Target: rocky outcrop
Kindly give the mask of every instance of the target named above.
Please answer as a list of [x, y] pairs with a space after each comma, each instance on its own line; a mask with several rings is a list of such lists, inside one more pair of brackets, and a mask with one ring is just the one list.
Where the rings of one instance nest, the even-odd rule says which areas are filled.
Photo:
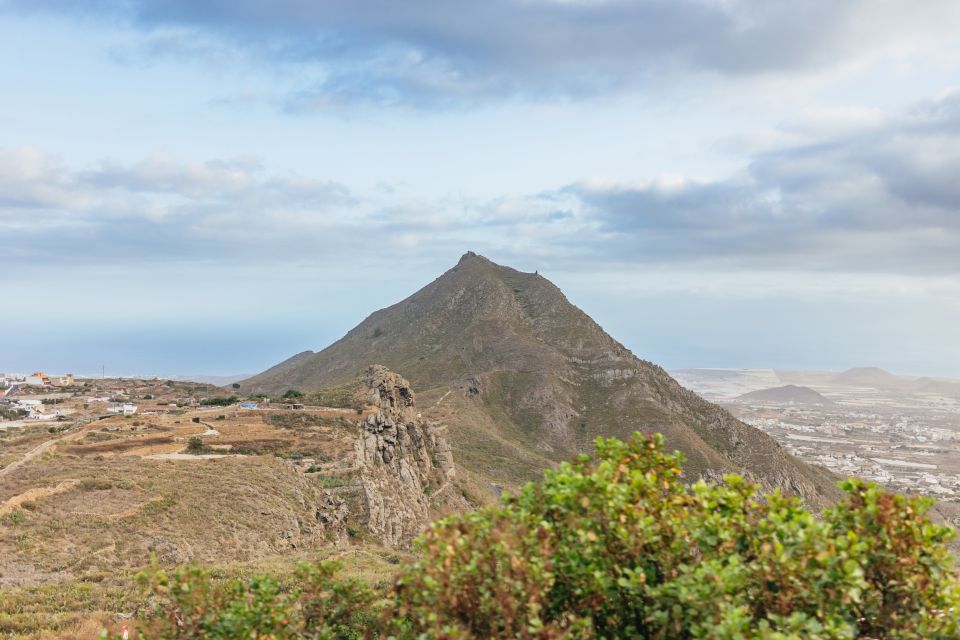
[[425, 422], [416, 410], [414, 393], [406, 379], [380, 365], [373, 365], [367, 370], [363, 378], [367, 403], [377, 408], [375, 412], [368, 414], [361, 424], [362, 430], [355, 444], [357, 464], [365, 502], [367, 527], [372, 534], [389, 546], [405, 546], [419, 533], [434, 513], [438, 503], [455, 499], [450, 490], [455, 473], [450, 449], [439, 426]]

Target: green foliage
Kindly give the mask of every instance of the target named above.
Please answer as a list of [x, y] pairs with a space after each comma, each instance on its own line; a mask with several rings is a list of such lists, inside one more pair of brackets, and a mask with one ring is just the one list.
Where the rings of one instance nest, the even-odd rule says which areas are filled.
[[289, 389], [283, 394], [282, 399], [298, 399], [304, 396], [303, 392], [293, 389]]
[[20, 510], [12, 510], [0, 518], [0, 522], [10, 526], [21, 524], [26, 521], [26, 514]]
[[201, 453], [204, 449], [204, 444], [202, 439], [198, 436], [189, 437], [187, 449], [191, 452], [194, 453]]
[[264, 576], [243, 580], [215, 581], [207, 571], [195, 566], [183, 567], [169, 574], [156, 568], [139, 576], [139, 580], [150, 594], [155, 605], [152, 621], [141, 630], [139, 637], [146, 640], [196, 639], [213, 640], [237, 640], [249, 638], [277, 640], [309, 639], [316, 640], [357, 640], [375, 632], [378, 623], [377, 595], [359, 580], [338, 578], [339, 564], [323, 560], [317, 564], [300, 563], [291, 584], [283, 584], [276, 579]]
[[229, 406], [238, 402], [239, 398], [235, 394], [228, 397], [221, 397], [205, 398], [200, 401], [200, 404], [204, 406]]
[[29, 411], [22, 409], [14, 409], [4, 406], [0, 406], [0, 419], [9, 420], [17, 420], [28, 415]]
[[816, 519], [795, 500], [779, 493], [760, 497], [755, 486], [732, 474], [720, 485], [699, 482], [689, 487], [680, 482], [681, 454], [664, 454], [661, 439], [636, 436], [628, 443], [598, 439], [596, 459], [584, 458], [547, 473], [542, 485], [530, 485], [498, 506], [446, 520], [432, 526], [421, 540], [424, 557], [398, 577], [393, 606], [405, 613], [398, 634], [429, 638], [489, 638], [623, 637], [672, 639], [695, 638], [728, 639], [957, 638], [960, 593], [944, 543], [953, 532], [926, 519], [927, 501], [892, 495], [864, 482], [850, 481], [842, 484], [848, 498]]

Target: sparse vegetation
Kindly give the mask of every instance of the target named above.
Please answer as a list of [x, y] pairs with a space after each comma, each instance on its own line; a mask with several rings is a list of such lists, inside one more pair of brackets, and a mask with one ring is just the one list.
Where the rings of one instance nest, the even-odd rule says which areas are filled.
[[23, 523], [26, 519], [26, 514], [20, 510], [12, 510], [0, 519], [5, 524], [9, 526], [15, 526]]
[[[347, 475], [329, 476], [314, 476], [314, 479], [324, 488], [335, 488], [352, 485], [353, 481], [353, 476], [348, 474]], [[318, 472], [323, 471], [322, 469], [314, 467], [315, 471]]]
[[291, 429], [295, 431], [308, 431], [325, 425], [332, 424], [332, 421], [322, 416], [308, 413], [296, 412], [271, 412], [267, 418], [270, 424], [286, 429]]
[[229, 640], [243, 638], [269, 638], [275, 640], [289, 640], [302, 638], [358, 640], [377, 631], [380, 622], [376, 614], [379, 595], [362, 580], [337, 576], [340, 565], [334, 562], [322, 561], [317, 563], [300, 563], [291, 581], [286, 585], [276, 578], [267, 576], [218, 582], [206, 571], [196, 566], [181, 568], [171, 573], [158, 569], [141, 575], [140, 579], [156, 603], [154, 620], [141, 631], [141, 638], [162, 640], [188, 638], [203, 638], [211, 640]]
[[193, 436], [188, 441], [187, 449], [192, 453], [202, 453], [205, 449], [203, 441], [199, 436]]
[[111, 489], [114, 485], [112, 481], [108, 479], [96, 478], [89, 478], [81, 481], [77, 487], [82, 491], [101, 491]]

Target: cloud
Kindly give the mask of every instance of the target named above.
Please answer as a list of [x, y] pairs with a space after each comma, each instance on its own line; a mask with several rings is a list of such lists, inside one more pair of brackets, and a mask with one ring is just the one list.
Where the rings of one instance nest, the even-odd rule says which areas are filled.
[[960, 273], [960, 150], [960, 94], [956, 93], [919, 104], [900, 117], [874, 119], [869, 126], [847, 128], [852, 133], [833, 133], [806, 143], [769, 150], [755, 156], [742, 174], [718, 181], [656, 180], [631, 185], [582, 182], [565, 187], [562, 191], [576, 198], [614, 240], [609, 243], [622, 254], [632, 253], [651, 262], [721, 263], [731, 267], [918, 273]]
[[586, 180], [542, 192], [485, 198], [461, 195], [426, 198], [399, 186], [375, 183], [364, 189], [300, 175], [274, 175], [257, 157], [185, 162], [161, 155], [126, 164], [107, 160], [75, 169], [33, 148], [0, 151], [0, 252], [25, 259], [111, 263], [123, 261], [200, 260], [225, 264], [319, 262], [362, 256], [387, 260], [403, 257], [412, 249], [429, 255], [450, 247], [475, 248], [511, 261], [545, 260], [568, 265], [626, 265], [727, 271], [869, 273], [920, 275], [960, 274], [960, 93], [951, 93], [918, 104], [899, 114], [869, 114], [862, 126], [834, 127], [834, 115], [782, 126], [804, 140], [756, 152], [742, 171], [719, 181], [666, 176], [627, 184], [598, 179]]
[[378, 183], [357, 191], [339, 183], [305, 176], [272, 174], [258, 158], [234, 158], [184, 162], [168, 156], [154, 156], [130, 164], [107, 159], [78, 169], [35, 148], [0, 149], [0, 251], [16, 269], [32, 265], [132, 266], [162, 262], [168, 265], [193, 262], [224, 265], [339, 264], [361, 255], [385, 262], [431, 246], [497, 246], [501, 235], [511, 236], [511, 242], [535, 232], [558, 239], [570, 232], [548, 196], [511, 201], [504, 199], [424, 198]]
[[74, 169], [34, 148], [0, 150], [0, 252], [13, 258], [53, 262], [111, 264], [120, 261], [145, 262], [170, 259], [236, 260], [254, 247], [262, 250], [247, 254], [250, 261], [283, 255], [285, 248], [305, 249], [303, 243], [316, 237], [319, 230], [344, 229], [361, 226], [365, 214], [344, 184], [295, 176], [266, 175], [258, 159], [244, 158], [183, 163], [169, 157], [155, 156], [130, 166], [106, 160], [87, 168]]
[[486, 0], [482, 2], [351, 0], [257, 2], [252, 0], [101, 0], [79, 4], [55, 0], [11, 0], [6, 5], [9, 10], [31, 12], [46, 10], [128, 24], [147, 35], [139, 45], [114, 53], [121, 59], [142, 60], [160, 56], [200, 59], [218, 65], [234, 61], [296, 67], [308, 79], [282, 101], [288, 111], [299, 112], [357, 103], [425, 108], [468, 106], [503, 99], [538, 100], [576, 99], [625, 91], [641, 91], [652, 82], [692, 73], [736, 77], [829, 69], [881, 54], [907, 56], [951, 43], [960, 17], [960, 7], [952, 0], [928, 0], [921, 11], [910, 0], [871, 1], [795, 0]]

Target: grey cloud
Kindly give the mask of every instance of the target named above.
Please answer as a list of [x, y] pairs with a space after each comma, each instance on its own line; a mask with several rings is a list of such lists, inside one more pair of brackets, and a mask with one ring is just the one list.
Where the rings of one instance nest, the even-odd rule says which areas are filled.
[[407, 259], [414, 248], [429, 256], [439, 247], [470, 247], [503, 248], [502, 255], [518, 255], [536, 248], [543, 251], [560, 249], [592, 227], [593, 221], [579, 219], [569, 208], [569, 197], [543, 194], [527, 198], [487, 200], [401, 196], [379, 184], [360, 194], [340, 184], [306, 177], [273, 175], [256, 160], [246, 159], [183, 163], [161, 156], [130, 164], [104, 161], [82, 169], [72, 168], [35, 150], [0, 150], [0, 255], [8, 256], [21, 269], [29, 265], [126, 266], [199, 262], [224, 265], [339, 264], [362, 255], [380, 261]]
[[452, 2], [448, 0], [328, 0], [323, 2], [232, 0], [104, 0], [79, 4], [53, 0], [12, 0], [7, 7], [22, 11], [50, 10], [113, 20], [120, 19], [151, 34], [142, 52], [144, 56], [171, 55], [199, 58], [267, 60], [275, 64], [316, 65], [321, 79], [308, 82], [284, 101], [288, 111], [301, 111], [354, 102], [418, 107], [470, 105], [478, 101], [508, 98], [537, 100], [580, 97], [641, 88], [652, 78], [693, 71], [738, 75], [830, 68], [878, 49], [951, 36], [960, 18], [960, 8], [951, 0], [929, 0], [921, 11], [909, 0], [887, 2], [819, 0], [622, 0], [572, 1], [550, 0], [485, 0], [481, 2]]
[[156, 157], [129, 166], [108, 161], [77, 171], [34, 149], [0, 150], [0, 254], [56, 262], [64, 259], [101, 263], [135, 260], [202, 258], [209, 260], [230, 260], [246, 255], [252, 260], [289, 256], [287, 252], [310, 249], [309, 243], [330, 238], [361, 227], [365, 212], [357, 208], [358, 200], [344, 185], [300, 176], [267, 176], [257, 160], [245, 159], [187, 163]]
[[607, 250], [653, 262], [719, 263], [746, 268], [791, 268], [960, 273], [960, 151], [960, 99], [953, 95], [921, 105], [899, 118], [849, 136], [837, 136], [806, 145], [779, 149], [756, 156], [744, 174], [715, 182], [682, 181], [649, 183], [637, 186], [574, 184], [561, 191], [577, 198], [611, 238]]
[[401, 253], [416, 245], [431, 253], [437, 247], [478, 247], [502, 256], [543, 255], [565, 261], [727, 269], [960, 274], [960, 117], [960, 100], [952, 94], [844, 135], [833, 133], [802, 145], [787, 146], [758, 154], [742, 172], [720, 181], [677, 179], [630, 184], [582, 182], [546, 192], [481, 200], [469, 197], [419, 198], [374, 185], [364, 192], [309, 177], [273, 175], [253, 159], [182, 163], [158, 157], [125, 166], [107, 162], [75, 171], [31, 149], [0, 153], [0, 253], [55, 260], [62, 256], [98, 260], [201, 259], [225, 262], [314, 260], [350, 252]]

